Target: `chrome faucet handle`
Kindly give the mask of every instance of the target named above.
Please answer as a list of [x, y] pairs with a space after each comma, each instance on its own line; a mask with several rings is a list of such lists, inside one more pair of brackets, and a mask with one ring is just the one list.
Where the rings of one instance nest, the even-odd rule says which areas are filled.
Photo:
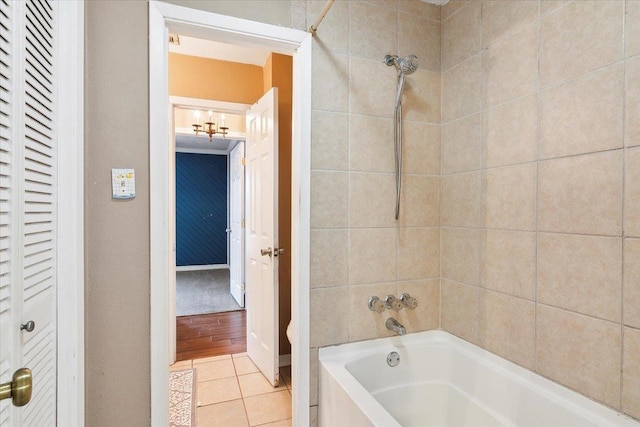
[[385, 309], [385, 304], [379, 297], [375, 296], [371, 296], [369, 299], [368, 304], [368, 308], [372, 311], [380, 313], [384, 311]]
[[397, 312], [401, 310], [403, 307], [403, 303], [393, 295], [387, 295], [384, 301], [385, 301], [386, 308], [393, 310]]
[[412, 297], [407, 293], [403, 293], [400, 298], [401, 303], [402, 302], [403, 306], [407, 308], [408, 309], [413, 310], [418, 306], [418, 302], [416, 298]]

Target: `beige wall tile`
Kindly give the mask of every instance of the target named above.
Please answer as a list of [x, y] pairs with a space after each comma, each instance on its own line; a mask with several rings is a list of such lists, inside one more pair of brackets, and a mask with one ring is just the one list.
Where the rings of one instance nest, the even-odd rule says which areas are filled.
[[618, 407], [620, 403], [620, 374], [621, 334], [620, 325], [538, 304], [537, 308], [536, 349], [536, 360], [538, 373], [613, 407]]
[[624, 297], [623, 302], [623, 323], [633, 327], [640, 328], [640, 239], [625, 239], [624, 246], [624, 280], [623, 293]]
[[584, 236], [540, 233], [538, 237], [538, 287], [537, 298], [539, 302], [617, 322], [621, 321], [620, 307], [622, 280], [622, 238], [612, 237]]
[[311, 228], [341, 228], [347, 226], [348, 178], [348, 173], [337, 172], [311, 171]]
[[[407, 77], [405, 85], [402, 104], [403, 106], [403, 120], [412, 120], [436, 124], [440, 124], [441, 104], [441, 74], [418, 69], [416, 72]], [[392, 100], [395, 103], [395, 94]]]
[[626, 50], [626, 56], [629, 57], [636, 55], [640, 53], [640, 3], [636, 0], [626, 0], [626, 20], [625, 24], [626, 34], [625, 40]]
[[484, 124], [483, 129], [483, 142], [485, 166], [490, 167], [535, 161], [537, 157], [537, 95], [533, 95], [509, 102], [488, 110], [483, 113]]
[[394, 10], [398, 10], [398, 4], [399, 0], [363, 0], [365, 3], [369, 3], [376, 6], [379, 6]]
[[396, 247], [397, 241], [396, 228], [391, 229], [354, 229], [350, 230], [349, 252], [349, 278], [350, 284], [354, 284], [377, 283], [388, 282], [396, 280]]
[[540, 82], [543, 87], [580, 75], [623, 59], [622, 26], [623, 1], [584, 1], [574, 2], [552, 14], [542, 17], [540, 24]]
[[312, 261], [310, 265], [310, 284], [312, 288], [318, 287], [339, 286], [346, 285], [348, 281], [347, 270], [348, 270], [347, 251], [348, 234], [346, 230], [311, 230], [310, 255]]
[[479, 309], [479, 323], [478, 332], [480, 344], [485, 348], [499, 355], [515, 362], [529, 369], [535, 368], [535, 306], [533, 302], [496, 292], [484, 290], [480, 292]]
[[[336, 344], [343, 343], [348, 341], [348, 329], [340, 322], [336, 322], [335, 319], [349, 319], [349, 288], [343, 287], [334, 288], [312, 289], [310, 293], [310, 347], [318, 347]], [[326, 314], [331, 312], [331, 317]]]
[[397, 313], [397, 320], [406, 328], [409, 333], [439, 328], [440, 318], [440, 279], [429, 279], [425, 280], [398, 283], [397, 297], [404, 293], [408, 293], [418, 301], [418, 306], [415, 310], [404, 309]]
[[349, 118], [347, 114], [336, 113], [320, 111], [312, 111], [312, 132], [311, 155], [311, 169], [340, 170], [347, 170], [349, 163]]
[[395, 335], [392, 331], [385, 328], [385, 321], [389, 316], [393, 316], [395, 312], [387, 310], [381, 313], [371, 311], [368, 307], [368, 301], [371, 296], [377, 296], [383, 300], [389, 294], [397, 296], [397, 287], [394, 282], [393, 284], [377, 284], [353, 286], [349, 288], [349, 317], [348, 325], [342, 325], [343, 328], [349, 330], [349, 342], [357, 341]]
[[[440, 179], [437, 177], [413, 175], [403, 175], [402, 182], [400, 213], [398, 222], [401, 226], [408, 227], [424, 227], [439, 226], [440, 198]], [[392, 209], [395, 209], [395, 197], [391, 204]], [[394, 188], [394, 198], [395, 196], [395, 186]]]
[[440, 21], [441, 13], [442, 8], [436, 5], [427, 3], [419, 0], [398, 0], [398, 10], [402, 12], [406, 12], [436, 21]]
[[483, 199], [482, 203], [484, 223], [486, 227], [491, 228], [522, 230], [536, 230], [536, 180], [537, 166], [534, 162], [484, 170], [482, 183]]
[[628, 147], [640, 145], [640, 56], [626, 62], [626, 82], [625, 91], [626, 95], [625, 108], [626, 115], [625, 126], [626, 130], [625, 141], [625, 145]]
[[378, 172], [386, 172], [393, 173], [395, 170], [394, 151], [393, 120], [378, 117], [350, 115], [349, 120], [349, 158], [350, 170], [355, 171]]
[[440, 126], [436, 125], [409, 121], [403, 124], [403, 172], [407, 174], [415, 174], [440, 175], [440, 154], [441, 150], [440, 141]]
[[397, 22], [397, 11], [378, 6], [375, 2], [347, 2], [349, 5], [349, 45], [351, 55], [382, 61], [384, 54], [397, 51], [397, 31], [395, 23]]
[[309, 411], [309, 423], [310, 427], [318, 427], [318, 406], [316, 405], [314, 406], [310, 406]]
[[349, 223], [350, 227], [391, 227], [395, 226], [395, 175], [389, 174], [350, 173], [349, 178]]
[[480, 241], [480, 230], [470, 229], [442, 228], [441, 276], [444, 278], [472, 285], [479, 285]]
[[625, 190], [624, 213], [624, 229], [626, 237], [640, 237], [640, 147], [626, 150], [625, 157]]
[[607, 68], [542, 92], [540, 96], [540, 158], [548, 158], [579, 154], [623, 147], [624, 67], [621, 63]]
[[[399, 46], [398, 52], [417, 55], [421, 69], [439, 73], [441, 72], [440, 61], [441, 56], [440, 51], [440, 22], [424, 18], [418, 14], [400, 12], [398, 21], [402, 23], [398, 28]], [[401, 3], [405, 4], [418, 4], [429, 5], [418, 0], [413, 0]]]
[[623, 367], [622, 408], [624, 412], [640, 420], [640, 330], [628, 328], [624, 328], [624, 344]]
[[622, 223], [622, 151], [613, 151], [545, 161], [539, 163], [538, 204], [538, 218], [539, 230], [589, 234], [620, 235]]
[[313, 109], [325, 110], [339, 112], [347, 112], [349, 107], [349, 63], [347, 55], [329, 54], [314, 48], [312, 62], [312, 90], [311, 103]]
[[536, 234], [532, 232], [487, 230], [482, 234], [480, 274], [481, 274], [481, 286], [487, 288], [530, 300], [534, 300], [535, 296], [536, 272]]
[[472, 2], [460, 10], [453, 16], [442, 23], [442, 69], [447, 70], [472, 56], [481, 49], [482, 27], [481, 2]]
[[482, 114], [476, 114], [449, 123], [442, 126], [441, 136], [442, 140], [442, 174], [456, 173], [477, 170], [481, 168], [482, 120]]
[[540, 0], [540, 12], [541, 16], [545, 16], [569, 4], [572, 0]]
[[441, 179], [441, 226], [476, 227], [480, 225], [480, 172], [471, 172], [467, 173], [444, 176]]
[[440, 229], [435, 227], [429, 228], [403, 228], [398, 228], [398, 280], [409, 280], [440, 277]]
[[[386, 65], [382, 62], [383, 56], [375, 61], [352, 57], [349, 59], [350, 67], [349, 89], [350, 103], [349, 111], [353, 114], [371, 115], [381, 117], [393, 117], [394, 111], [396, 92], [396, 73], [394, 68]], [[377, 90], [371, 90], [372, 87]]]
[[[488, 107], [499, 104], [512, 99], [534, 93], [537, 89], [538, 66], [537, 57], [537, 29], [536, 25], [530, 25], [521, 31], [489, 47], [483, 54], [483, 92], [484, 106]], [[497, 2], [501, 4], [521, 4], [521, 2]]]
[[318, 403], [318, 348], [311, 348], [309, 352], [309, 369], [310, 375], [309, 379], [310, 387], [310, 405], [317, 405]]
[[449, 0], [446, 4], [442, 6], [442, 19], [443, 21], [451, 16], [455, 13], [459, 11], [459, 10], [470, 2], [470, 0]]
[[[322, 31], [317, 31], [314, 35], [315, 44], [314, 49], [317, 47], [326, 50], [344, 54], [347, 54], [349, 49], [349, 13], [348, 2], [339, 1], [334, 3], [331, 9], [331, 13], [327, 13], [322, 22]], [[326, 4], [324, 0], [311, 0], [306, 2], [306, 28], [301, 28], [307, 30], [315, 21], [320, 14]]]
[[447, 71], [442, 74], [442, 122], [445, 123], [481, 110], [482, 92], [482, 58], [480, 54], [461, 64]]
[[534, 23], [536, 19], [538, 2], [533, 0], [511, 1], [484, 1], [482, 7], [482, 35], [484, 48], [506, 36], [516, 33], [526, 26]]
[[478, 343], [478, 309], [480, 288], [457, 283], [443, 279], [441, 283], [441, 328], [472, 343]]

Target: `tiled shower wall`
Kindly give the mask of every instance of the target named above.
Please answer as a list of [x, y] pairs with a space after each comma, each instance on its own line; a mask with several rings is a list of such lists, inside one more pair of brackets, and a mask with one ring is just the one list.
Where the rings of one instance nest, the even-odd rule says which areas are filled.
[[451, 1], [442, 10], [442, 79], [441, 314], [442, 328], [610, 406], [640, 419], [640, 1]]
[[[311, 323], [312, 369], [311, 404], [317, 405], [316, 363], [317, 347], [390, 335], [383, 325], [390, 313], [373, 313], [366, 308], [369, 296], [398, 295], [407, 292], [419, 299], [420, 306], [413, 312], [404, 310], [394, 316], [411, 332], [439, 328], [440, 246], [440, 86], [440, 8], [417, 0], [399, 1], [345, 1], [337, 0], [314, 37], [312, 87], [311, 257]], [[404, 120], [405, 142], [402, 208], [399, 224], [394, 219], [395, 187], [393, 138], [393, 118], [396, 93], [396, 70], [383, 64], [384, 54], [417, 55], [421, 65], [407, 83], [404, 99]], [[298, 28], [308, 28], [321, 11], [326, 1], [294, 2], [294, 22], [298, 10]]]

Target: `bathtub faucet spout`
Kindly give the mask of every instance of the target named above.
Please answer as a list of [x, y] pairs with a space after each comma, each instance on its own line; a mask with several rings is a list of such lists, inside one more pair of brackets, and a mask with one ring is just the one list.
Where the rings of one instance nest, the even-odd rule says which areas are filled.
[[395, 319], [391, 317], [386, 320], [385, 324], [386, 328], [397, 333], [399, 335], [405, 335], [406, 331], [404, 326], [401, 324]]

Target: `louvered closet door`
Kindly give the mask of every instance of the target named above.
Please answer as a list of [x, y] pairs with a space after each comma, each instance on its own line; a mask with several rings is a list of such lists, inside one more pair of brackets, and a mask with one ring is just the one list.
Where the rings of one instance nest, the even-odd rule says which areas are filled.
[[[0, 128], [0, 252], [0, 312], [1, 382], [9, 381], [14, 370], [21, 367], [30, 368], [33, 374], [33, 396], [31, 402], [20, 408], [13, 407], [8, 399], [0, 402], [0, 426], [56, 426], [56, 270], [56, 121], [56, 31], [57, 4], [44, 0], [26, 1], [0, 0], [0, 9], [2, 13], [0, 42], [1, 56], [0, 86], [2, 124]], [[36, 326], [31, 333], [21, 329], [20, 325], [33, 320]]]

